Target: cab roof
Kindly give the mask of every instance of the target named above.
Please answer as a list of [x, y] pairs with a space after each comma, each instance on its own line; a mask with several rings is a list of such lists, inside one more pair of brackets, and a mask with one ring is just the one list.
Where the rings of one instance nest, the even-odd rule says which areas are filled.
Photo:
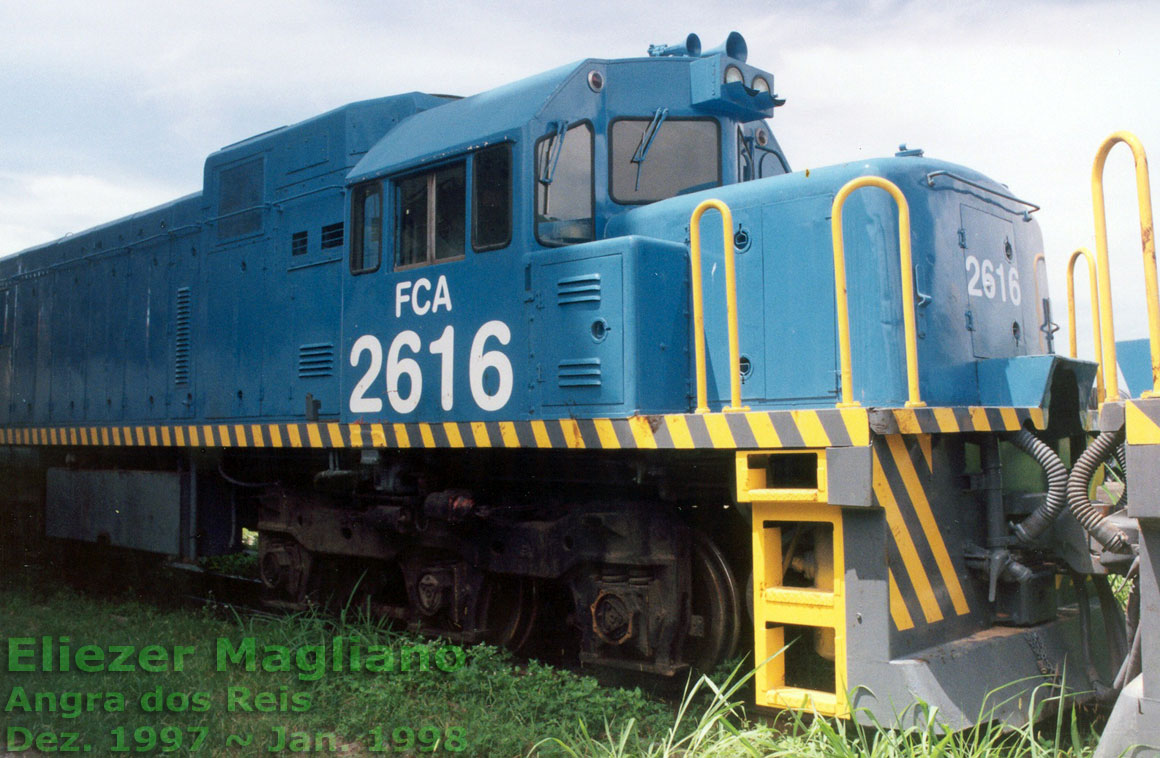
[[569, 78], [588, 61], [581, 61], [564, 66], [506, 85], [414, 114], [403, 121], [374, 145], [347, 176], [348, 182], [353, 183], [379, 177], [493, 142], [510, 132], [531, 122]]

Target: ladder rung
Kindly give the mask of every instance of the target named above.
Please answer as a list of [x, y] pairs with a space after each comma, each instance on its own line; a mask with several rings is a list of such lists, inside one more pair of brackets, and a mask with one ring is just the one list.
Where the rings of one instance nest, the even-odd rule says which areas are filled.
[[833, 593], [829, 591], [805, 588], [775, 587], [769, 587], [764, 590], [764, 600], [768, 603], [774, 604], [833, 608], [835, 604], [835, 598]]

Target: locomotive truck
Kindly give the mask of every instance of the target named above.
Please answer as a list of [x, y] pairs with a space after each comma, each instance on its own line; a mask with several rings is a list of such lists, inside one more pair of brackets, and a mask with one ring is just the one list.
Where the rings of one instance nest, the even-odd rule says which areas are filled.
[[1156, 401], [1123, 399], [1115, 389], [1114, 337], [1107, 331], [1102, 364], [1057, 354], [1036, 207], [981, 173], [904, 148], [892, 156], [794, 172], [768, 123], [780, 105], [772, 74], [748, 64], [746, 41], [736, 32], [719, 48], [704, 51], [696, 34], [633, 59], [589, 59], [466, 98], [414, 92], [355, 103], [221, 148], [206, 159], [201, 192], [0, 260], [0, 448], [8, 532], [146, 551], [185, 561], [240, 550], [243, 526], [258, 531], [260, 576], [271, 597], [302, 605], [352, 585], [382, 615], [451, 639], [523, 646], [547, 628], [565, 635], [582, 664], [676, 677], [747, 652], [757, 665], [756, 704], [887, 722], [912, 717], [916, 698], [937, 707], [950, 725], [1027, 717], [1030, 699], [1065, 688], [1106, 694], [1139, 669], [1138, 591], [1125, 616], [1113, 599], [1108, 574], [1154, 575], [1137, 557], [1156, 495], [1133, 489], [1131, 502], [1091, 502], [1089, 483], [1108, 459], [1118, 472], [1156, 471]]

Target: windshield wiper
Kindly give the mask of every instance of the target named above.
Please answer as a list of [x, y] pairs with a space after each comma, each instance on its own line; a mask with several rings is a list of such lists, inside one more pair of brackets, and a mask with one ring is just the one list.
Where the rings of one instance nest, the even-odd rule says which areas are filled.
[[650, 123], [644, 132], [633, 156], [630, 161], [637, 164], [637, 169], [635, 191], [639, 191], [639, 186], [641, 170], [649, 149], [661, 126], [668, 115], [668, 108], [658, 108], [655, 113]]
[[565, 120], [552, 122], [549, 126], [549, 142], [544, 154], [544, 160], [543, 165], [537, 168], [537, 181], [544, 186], [543, 213], [547, 217], [549, 204], [549, 188], [553, 180], [555, 171], [561, 155], [568, 125]]
[[562, 150], [567, 129], [567, 121], [556, 121], [549, 125], [549, 132], [555, 131], [551, 138], [545, 156], [545, 165], [541, 167], [541, 175], [538, 180], [541, 184], [548, 185], [552, 183], [554, 175]]

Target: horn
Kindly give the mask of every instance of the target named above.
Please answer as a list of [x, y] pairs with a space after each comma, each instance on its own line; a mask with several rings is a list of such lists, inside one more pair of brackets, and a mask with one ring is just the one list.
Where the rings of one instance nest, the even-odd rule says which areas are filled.
[[743, 63], [747, 60], [748, 49], [745, 40], [740, 33], [733, 31], [728, 36], [725, 42], [721, 45], [715, 48], [703, 52], [701, 57], [707, 57], [715, 55], [724, 54]]
[[671, 45], [650, 45], [648, 51], [649, 57], [681, 56], [692, 57], [700, 57], [702, 48], [699, 37], [694, 33], [690, 33], [686, 38], [683, 43], [678, 43]]

